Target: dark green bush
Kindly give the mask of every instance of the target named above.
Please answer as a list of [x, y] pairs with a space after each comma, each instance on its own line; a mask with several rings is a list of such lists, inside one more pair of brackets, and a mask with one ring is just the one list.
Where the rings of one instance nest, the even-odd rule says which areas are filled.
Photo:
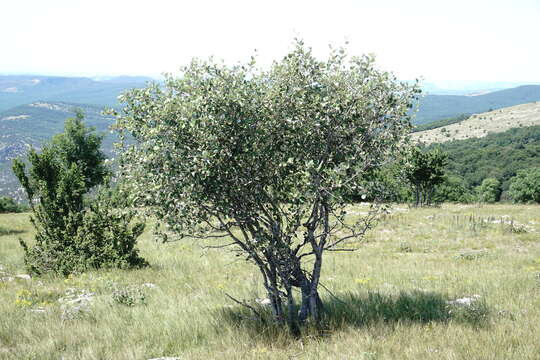
[[529, 169], [518, 171], [517, 175], [510, 180], [509, 195], [516, 203], [540, 203], [540, 168], [533, 168]]
[[478, 196], [478, 200], [482, 202], [489, 203], [493, 203], [499, 201], [502, 193], [501, 184], [496, 178], [487, 178], [483, 180], [481, 185], [476, 188]]
[[1, 196], [3, 197], [0, 197], [0, 213], [15, 213], [27, 211], [29, 209], [28, 206], [23, 205], [16, 202], [13, 198], [5, 196]]
[[26, 192], [32, 209], [31, 221], [36, 230], [35, 244], [30, 246], [21, 240], [21, 244], [25, 252], [25, 263], [29, 271], [35, 274], [54, 273], [66, 276], [71, 273], [100, 268], [125, 268], [145, 266], [147, 262], [139, 256], [135, 248], [136, 240], [144, 228], [144, 224], [140, 223], [131, 224], [135, 214], [120, 203], [110, 197], [110, 188], [106, 185], [102, 185], [96, 196], [89, 196], [90, 190], [96, 185], [106, 184], [109, 171], [104, 164], [104, 156], [99, 149], [101, 142], [101, 137], [92, 133], [82, 122], [82, 115], [74, 119], [67, 119], [64, 133], [56, 136], [51, 143], [44, 146], [41, 153], [31, 150], [28, 156], [28, 161], [31, 166], [27, 173], [25, 163], [15, 159], [13, 169]]
[[[137, 222], [133, 223], [134, 211], [113, 207], [111, 199], [105, 195], [100, 195], [91, 201], [81, 212], [69, 212], [58, 225], [50, 224], [36, 235], [36, 244], [30, 247], [21, 240], [21, 244], [25, 251], [25, 263], [29, 271], [34, 274], [54, 273], [65, 276], [74, 272], [83, 272], [90, 269], [109, 268], [117, 268], [126, 269], [146, 266], [147, 262], [140, 256], [135, 246], [138, 238], [144, 230], [144, 223]], [[37, 224], [34, 218], [33, 223]], [[42, 224], [38, 224], [37, 229]]]

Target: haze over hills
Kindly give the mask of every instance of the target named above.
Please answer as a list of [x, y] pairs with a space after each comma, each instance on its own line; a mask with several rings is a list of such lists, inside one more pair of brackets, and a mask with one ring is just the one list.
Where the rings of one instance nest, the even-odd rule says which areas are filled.
[[[16, 106], [27, 104], [37, 101], [54, 102], [61, 102], [107, 106], [117, 106], [117, 97], [126, 89], [145, 86], [147, 82], [155, 80], [149, 77], [133, 76], [118, 76], [114, 77], [104, 76], [92, 78], [84, 77], [60, 77], [35, 75], [0, 75], [0, 111], [7, 110]], [[471, 114], [540, 100], [540, 85], [526, 85], [513, 88], [489, 92], [497, 86], [503, 87], [511, 85], [507, 83], [490, 83], [470, 85], [465, 90], [448, 90], [437, 88], [434, 84], [426, 83], [424, 89], [427, 95], [420, 100], [419, 110], [414, 120], [414, 124], [423, 124], [465, 113]], [[440, 95], [436, 92], [460, 94], [462, 95]], [[471, 93], [484, 95], [469, 96]], [[477, 87], [482, 85], [495, 87]]]
[[6, 110], [19, 105], [28, 104], [35, 101], [56, 101], [104, 106], [113, 106], [117, 104], [117, 99], [118, 95], [127, 89], [144, 86], [146, 82], [154, 80], [153, 79], [144, 77], [135, 77], [125, 76], [100, 78], [99, 80], [83, 77], [63, 77], [32, 75], [5, 75], [0, 77], [0, 111]]
[[424, 124], [439, 120], [456, 116], [460, 114], [468, 114], [479, 113], [511, 106], [538, 101], [540, 101], [540, 85], [525, 85], [514, 88], [497, 91], [481, 95], [474, 96], [456, 95], [427, 95], [420, 100], [420, 105], [419, 110], [413, 122], [415, 124]]
[[424, 94], [435, 95], [465, 95], [486, 93], [528, 85], [540, 85], [540, 82], [513, 82], [491, 81], [439, 81], [431, 82], [427, 81], [422, 83], [422, 89]]

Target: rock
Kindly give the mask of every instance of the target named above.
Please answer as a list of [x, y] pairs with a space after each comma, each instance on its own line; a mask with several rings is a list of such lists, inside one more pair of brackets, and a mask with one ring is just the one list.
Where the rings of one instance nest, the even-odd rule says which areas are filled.
[[457, 300], [447, 301], [448, 306], [449, 305], [468, 306], [469, 306], [476, 301], [480, 299], [480, 295], [476, 295], [476, 294], [469, 297], [467, 297], [456, 299]]
[[152, 283], [145, 283], [141, 285], [144, 287], [150, 288], [154, 289], [152, 288], [157, 288], [157, 285], [156, 285]]
[[9, 277], [4, 277], [0, 279], [1, 281], [6, 282], [10, 282], [14, 280], [14, 279], [15, 278], [11, 277], [7, 276]]
[[31, 276], [27, 274], [19, 274], [14, 276], [16, 277], [14, 278], [17, 278], [27, 280], [31, 280]]
[[44, 313], [47, 311], [43, 308], [37, 308], [35, 309], [28, 310], [31, 312], [36, 313]]
[[271, 300], [267, 298], [264, 298], [260, 299], [255, 299], [256, 302], [262, 305], [268, 306], [271, 305]]

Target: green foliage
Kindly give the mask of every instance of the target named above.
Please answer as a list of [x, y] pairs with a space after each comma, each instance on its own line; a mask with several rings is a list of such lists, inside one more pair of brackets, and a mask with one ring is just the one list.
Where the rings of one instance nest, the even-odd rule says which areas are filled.
[[404, 179], [402, 168], [402, 163], [398, 161], [393, 161], [389, 163], [369, 170], [350, 194], [346, 194], [346, 198], [353, 202], [369, 201], [398, 202], [405, 202], [410, 201], [413, 197], [410, 187], [406, 185], [406, 179]]
[[104, 164], [104, 156], [99, 149], [101, 137], [94, 134], [82, 123], [82, 114], [66, 121], [65, 133], [58, 135], [38, 153], [32, 148], [27, 156], [31, 166], [27, 173], [25, 163], [18, 159], [14, 161], [13, 170], [27, 194], [33, 212], [31, 221], [36, 229], [35, 245], [30, 246], [21, 240], [21, 244], [25, 252], [25, 263], [30, 272], [35, 274], [54, 273], [65, 275], [86, 270], [91, 268], [116, 267], [124, 268], [144, 265], [144, 260], [139, 257], [134, 247], [137, 238], [144, 228], [143, 224], [130, 225], [134, 212], [115, 209], [107, 196], [100, 194], [94, 199], [85, 196], [95, 185], [104, 184], [109, 171]]
[[433, 195], [437, 185], [441, 184], [444, 180], [444, 169], [447, 163], [447, 155], [437, 149], [430, 151], [424, 151], [418, 147], [413, 147], [409, 155], [404, 159], [402, 168], [406, 178], [413, 188], [415, 206], [421, 206], [430, 205], [433, 201]]
[[433, 196], [433, 200], [437, 203], [447, 202], [462, 203], [469, 203], [474, 201], [475, 197], [473, 193], [467, 186], [464, 181], [460, 177], [453, 175], [445, 175], [442, 182], [437, 187]]
[[147, 303], [147, 297], [143, 287], [131, 285], [132, 286], [119, 286], [115, 287], [111, 295], [113, 301], [119, 304], [127, 306], [132, 307], [139, 304], [144, 305]]
[[494, 178], [487, 178], [483, 180], [482, 184], [478, 187], [476, 189], [478, 196], [478, 201], [489, 203], [493, 203], [499, 201], [502, 191], [500, 182]]
[[[118, 127], [132, 135], [137, 143], [126, 147], [122, 171], [133, 187], [136, 204], [151, 209], [177, 236], [209, 237], [218, 238], [227, 236], [242, 254], [260, 269], [276, 321], [284, 319], [282, 304], [286, 302], [289, 310], [294, 309], [293, 287], [300, 288], [302, 295], [300, 322], [310, 316], [317, 322], [320, 300], [317, 290], [324, 250], [335, 249], [349, 239], [358, 239], [371, 227], [372, 217], [345, 224], [347, 202], [346, 195], [370, 169], [380, 166], [391, 156], [401, 151], [400, 140], [411, 129], [408, 113], [419, 91], [417, 87], [398, 82], [393, 75], [377, 70], [371, 57], [348, 59], [344, 49], [335, 49], [327, 60], [319, 61], [300, 40], [294, 50], [266, 71], [255, 68], [255, 61], [230, 68], [218, 63], [195, 61], [183, 69], [181, 78], [167, 77], [163, 87], [155, 84], [145, 89], [134, 89], [120, 99], [127, 104], [117, 117]], [[288, 318], [293, 324], [297, 315], [295, 309]]]
[[531, 127], [517, 128], [501, 133], [487, 135], [486, 137], [448, 142], [429, 146], [428, 150], [439, 148], [448, 155], [448, 164], [447, 169], [448, 173], [459, 177], [463, 179], [467, 188], [472, 189], [480, 185], [484, 179], [490, 177], [498, 179], [501, 183], [503, 190], [507, 190], [511, 178], [515, 176], [519, 170], [538, 167], [538, 160], [540, 156], [540, 125]]
[[509, 195], [514, 201], [522, 203], [533, 202], [540, 203], [540, 168], [532, 168], [530, 169], [525, 169], [517, 172], [517, 175], [510, 180]]
[[77, 111], [75, 118], [69, 118], [65, 121], [64, 128], [64, 132], [53, 137], [50, 145], [59, 159], [61, 163], [70, 164], [77, 164], [81, 171], [83, 176], [86, 190], [102, 183], [110, 171], [105, 164], [105, 156], [100, 148], [104, 136], [94, 133], [94, 128], [86, 127], [83, 122], [84, 116], [81, 111]]
[[17, 203], [13, 198], [5, 196], [0, 196], [0, 213], [14, 213], [23, 212], [28, 210], [28, 207], [24, 205]]

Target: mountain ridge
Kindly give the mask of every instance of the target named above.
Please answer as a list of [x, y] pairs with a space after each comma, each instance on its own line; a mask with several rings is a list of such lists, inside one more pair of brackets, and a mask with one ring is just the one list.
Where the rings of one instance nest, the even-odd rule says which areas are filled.
[[524, 85], [514, 88], [506, 89], [475, 96], [459, 95], [425, 95], [419, 102], [419, 110], [416, 114], [412, 122], [416, 125], [425, 124], [439, 120], [454, 117], [461, 114], [467, 114], [480, 113], [516, 105], [540, 101], [540, 85]]
[[540, 101], [534, 102], [507, 107], [491, 111], [473, 115], [459, 122], [436, 128], [412, 133], [410, 138], [416, 142], [420, 142], [425, 144], [438, 143], [442, 143], [450, 141], [484, 137], [491, 133], [495, 133], [504, 132], [513, 128], [520, 127], [526, 127], [540, 125]]
[[0, 111], [7, 110], [17, 106], [31, 103], [36, 101], [63, 102], [67, 102], [96, 105], [101, 106], [113, 106], [117, 104], [117, 97], [123, 92], [131, 88], [144, 86], [153, 79], [144, 77], [133, 77], [127, 76], [113, 77], [101, 80], [96, 80], [85, 77], [72, 77], [29, 75], [0, 75]]

